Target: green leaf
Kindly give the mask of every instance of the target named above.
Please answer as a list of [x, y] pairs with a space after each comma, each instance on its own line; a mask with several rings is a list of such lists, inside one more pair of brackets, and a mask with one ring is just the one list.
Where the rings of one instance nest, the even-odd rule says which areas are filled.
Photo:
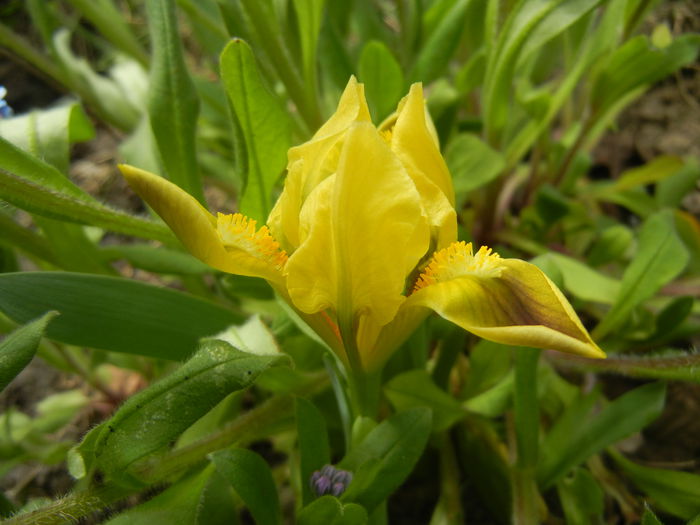
[[627, 251], [633, 240], [633, 233], [629, 228], [621, 224], [616, 224], [605, 229], [593, 243], [588, 253], [587, 261], [589, 266], [599, 266], [621, 259]]
[[633, 483], [650, 497], [658, 508], [672, 515], [688, 520], [694, 518], [700, 511], [700, 476], [692, 473], [655, 468], [645, 467], [634, 463], [615, 451], [610, 451], [611, 455], [622, 471], [631, 479]]
[[498, 176], [505, 167], [505, 163], [500, 153], [493, 149], [476, 136], [467, 134], [460, 134], [451, 141], [446, 149], [445, 158], [454, 180], [455, 193], [462, 196], [467, 193], [483, 186]]
[[173, 236], [165, 226], [115, 210], [101, 204], [60, 173], [57, 169], [6, 141], [0, 137], [0, 197], [18, 207], [37, 214], [66, 221], [89, 224], [122, 233], [169, 242], [173, 242]]
[[323, 415], [311, 402], [297, 397], [296, 404], [297, 436], [299, 445], [301, 483], [303, 502], [306, 506], [313, 498], [309, 483], [313, 472], [320, 469], [331, 461], [327, 429]]
[[375, 121], [380, 121], [396, 109], [397, 104], [403, 93], [403, 86], [404, 82], [403, 73], [399, 64], [391, 52], [382, 41], [369, 41], [363, 46], [358, 65], [359, 80], [365, 84], [365, 93]]
[[63, 314], [48, 328], [47, 337], [70, 344], [174, 360], [180, 360], [191, 354], [199, 339], [219, 332], [231, 324], [240, 323], [242, 319], [235, 313], [209, 302], [177, 291], [119, 278], [60, 272], [28, 272], [24, 273], [9, 273], [0, 275], [0, 310], [16, 322], [24, 323], [49, 310], [55, 309]]
[[420, 407], [400, 412], [376, 426], [343, 460], [338, 466], [343, 469], [353, 471], [354, 478], [340, 499], [345, 502], [357, 502], [370, 512], [396, 490], [410, 473], [424, 450], [432, 428], [432, 418], [430, 410]]
[[568, 525], [585, 525], [602, 522], [602, 517], [604, 509], [604, 493], [596, 480], [587, 469], [575, 468], [571, 476], [563, 479], [557, 483], [557, 490]]
[[678, 69], [694, 60], [700, 47], [700, 35], [687, 34], [679, 37], [670, 45], [663, 49], [656, 49], [652, 47], [647, 37], [643, 35], [638, 36], [629, 40], [610, 55], [594, 83], [591, 95], [591, 101], [595, 110], [602, 114], [610, 110], [624, 97], [659, 80], [664, 78]]
[[265, 221], [271, 209], [272, 188], [285, 167], [287, 159], [287, 151], [290, 145], [290, 119], [277, 98], [269, 92], [264, 84], [256, 64], [255, 58], [248, 44], [239, 39], [233, 39], [222, 52], [220, 59], [221, 76], [244, 138], [247, 160], [246, 184], [240, 202], [241, 212], [261, 222]]
[[457, 48], [463, 31], [465, 18], [470, 1], [466, 0], [457, 0], [443, 15], [434, 31], [430, 35], [428, 39], [420, 49], [409, 75], [412, 82], [421, 82], [428, 83], [434, 80], [447, 68], [450, 59]]
[[198, 516], [207, 485], [212, 476], [211, 469], [204, 469], [198, 473], [186, 477], [173, 485], [147, 502], [126, 511], [105, 523], [109, 525], [150, 525], [171, 523], [185, 525], [209, 525], [209, 523], [200, 521]]
[[541, 488], [546, 489], [556, 483], [573, 468], [608, 446], [640, 430], [660, 415], [664, 407], [665, 387], [664, 383], [650, 383], [628, 392], [611, 402], [595, 414], [593, 408], [600, 395], [597, 391], [578, 398], [565, 411], [546, 436], [540, 448], [541, 456], [537, 471], [537, 477]]
[[128, 399], [102, 429], [95, 443], [96, 466], [117, 483], [129, 486], [140, 486], [136, 462], [170, 446], [180, 434], [232, 392], [245, 388], [252, 384], [260, 373], [269, 367], [280, 364], [287, 359], [283, 356], [257, 356], [242, 352], [221, 341], [209, 340], [202, 343], [198, 351], [175, 372]]
[[644, 513], [641, 520], [641, 525], [663, 525], [663, 524], [654, 513], [645, 501], [645, 508]]
[[98, 29], [101, 34], [121, 51], [130, 55], [145, 65], [148, 61], [148, 56], [136, 37], [127, 24], [125, 19], [110, 0], [68, 0], [78, 10]]
[[100, 256], [107, 260], [125, 259], [132, 265], [141, 269], [160, 274], [189, 275], [198, 275], [212, 271], [208, 266], [189, 254], [179, 251], [162, 247], [157, 247], [147, 244], [112, 245], [99, 250]]
[[234, 448], [234, 449], [220, 451], [211, 456], [212, 461], [221, 475], [230, 482], [234, 489], [249, 509], [257, 525], [276, 525], [281, 523], [281, 511], [277, 492], [270, 468], [266, 462], [257, 454], [247, 449]]
[[658, 182], [668, 178], [678, 172], [684, 165], [683, 160], [677, 157], [664, 155], [656, 158], [640, 167], [631, 169], [624, 172], [613, 184], [614, 191], [621, 191]]
[[316, 56], [323, 11], [325, 0], [294, 0], [294, 8], [297, 16], [297, 20], [299, 28], [299, 36], [301, 44], [304, 79], [307, 87], [316, 93], [316, 73], [317, 63]]
[[[133, 129], [138, 121], [142, 110], [141, 102], [135, 94], [139, 92], [145, 73], [140, 65], [133, 61], [121, 63], [117, 62], [110, 70], [108, 75], [97, 73], [86, 59], [76, 56], [71, 48], [70, 39], [70, 32], [63, 27], [55, 33], [53, 40], [53, 48], [59, 64], [67, 77], [66, 82], [69, 88], [77, 93], [91, 109], [107, 122], [125, 131]], [[134, 65], [129, 68], [129, 82], [125, 83], [117, 79], [123, 63]]]
[[594, 270], [585, 264], [573, 258], [558, 253], [548, 253], [532, 260], [531, 262], [541, 268], [546, 273], [551, 272], [550, 264], [554, 266], [563, 280], [562, 287], [576, 297], [584, 300], [606, 304], [611, 304], [619, 293], [620, 287], [620, 282]]
[[150, 121], [166, 174], [169, 179], [206, 205], [197, 163], [195, 138], [197, 119], [199, 112], [199, 100], [196, 89], [189, 75], [184, 60], [179, 27], [176, 16], [174, 0], [150, 0], [146, 3], [152, 44], [152, 64], [149, 88], [148, 110]]
[[428, 373], [424, 370], [414, 370], [397, 375], [384, 386], [385, 394], [397, 411], [405, 410], [414, 407], [423, 406], [431, 409], [433, 413], [433, 426], [436, 431], [445, 430], [464, 417], [466, 413], [458, 401], [435, 384]]
[[298, 525], [315, 525], [319, 524], [336, 525], [364, 525], [368, 523], [367, 511], [361, 506], [353, 503], [345, 504], [341, 503], [338, 499], [330, 495], [325, 495], [303, 508], [297, 517], [297, 521]]
[[679, 207], [686, 196], [692, 191], [700, 177], [700, 162], [695, 158], [687, 159], [683, 167], [669, 177], [657, 182], [655, 194], [657, 204], [662, 207]]
[[42, 336], [49, 322], [58, 315], [58, 312], [52, 311], [45, 314], [40, 318], [33, 321], [17, 329], [6, 337], [0, 344], [0, 391], [2, 391], [9, 383], [32, 359], [36, 351]]
[[558, 2], [551, 0], [534, 0], [526, 2], [519, 2], [511, 12], [504, 23], [496, 44], [490, 48], [485, 77], [482, 92], [483, 114], [487, 140], [492, 145], [498, 144], [509, 117], [510, 101], [516, 63], [523, 45], [539, 24], [556, 6]]
[[545, 44], [564, 31], [601, 3], [601, 0], [565, 0], [560, 3], [542, 19], [524, 44], [520, 56], [525, 60], [530, 54], [539, 49]]
[[611, 309], [593, 332], [594, 338], [600, 339], [619, 327], [624, 322], [635, 307], [645, 300], [650, 298], [662, 287], [678, 275], [684, 268], [690, 256], [676, 233], [674, 216], [670, 210], [664, 210], [653, 215], [647, 219], [640, 230], [637, 254], [625, 271], [621, 281], [620, 290]]

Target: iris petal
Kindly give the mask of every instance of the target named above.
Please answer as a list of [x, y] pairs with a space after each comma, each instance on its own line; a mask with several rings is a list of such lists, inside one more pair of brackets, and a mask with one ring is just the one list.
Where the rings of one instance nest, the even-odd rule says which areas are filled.
[[281, 270], [286, 257], [265, 227], [256, 232], [255, 221], [249, 221], [239, 214], [232, 216], [223, 216], [218, 220], [211, 214], [193, 197], [176, 185], [159, 176], [128, 165], [119, 165], [120, 170], [130, 185], [156, 212], [165, 221], [189, 252], [207, 264], [221, 271], [247, 276], [262, 277], [273, 283], [279, 284], [285, 282]]
[[480, 337], [505, 344], [528, 346], [557, 350], [595, 358], [605, 357], [604, 352], [593, 342], [565, 297], [540, 269], [527, 262], [515, 259], [501, 259], [483, 249], [476, 255], [471, 255], [471, 244], [456, 243], [435, 256], [433, 265], [429, 266], [418, 285], [417, 289], [408, 299], [405, 307], [421, 306], [433, 309], [443, 317]]
[[308, 313], [331, 307], [339, 316], [350, 315], [356, 320], [362, 315], [370, 315], [376, 324], [383, 325], [391, 321], [402, 302], [406, 277], [428, 249], [430, 233], [418, 192], [402, 165], [372, 124], [359, 122], [348, 130], [335, 176], [329, 178], [310, 195], [302, 210], [299, 230], [304, 239], [287, 264], [289, 294], [298, 308]]

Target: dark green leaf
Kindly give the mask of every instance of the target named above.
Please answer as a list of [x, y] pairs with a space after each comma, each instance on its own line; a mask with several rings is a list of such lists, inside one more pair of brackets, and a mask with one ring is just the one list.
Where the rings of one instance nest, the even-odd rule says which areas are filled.
[[465, 411], [457, 400], [446, 392], [435, 385], [430, 376], [425, 370], [413, 370], [394, 377], [384, 387], [386, 395], [398, 412], [413, 407], [423, 406], [430, 408], [433, 413], [433, 426], [436, 431], [445, 430], [465, 416]]
[[567, 525], [585, 525], [602, 522], [602, 515], [604, 508], [604, 493], [596, 480], [587, 469], [578, 468], [573, 470], [572, 475], [563, 479], [557, 483], [557, 489], [566, 520]]
[[447, 68], [449, 61], [457, 47], [464, 28], [464, 21], [470, 1], [466, 0], [456, 0], [449, 10], [445, 12], [435, 29], [421, 48], [414, 65], [409, 75], [411, 81], [428, 83], [434, 80]]
[[628, 460], [618, 453], [610, 453], [620, 468], [632, 481], [636, 485], [650, 497], [658, 508], [668, 513], [686, 520], [693, 519], [700, 511], [700, 476], [692, 473], [640, 466]]
[[370, 512], [396, 490], [410, 473], [423, 452], [432, 428], [432, 419], [430, 410], [420, 407], [398, 413], [378, 425], [344, 458], [338, 467], [353, 472], [354, 477], [347, 490], [341, 497], [342, 501], [357, 502]]
[[240, 323], [242, 319], [233, 312], [198, 298], [173, 290], [124, 279], [83, 274], [40, 272], [0, 274], [0, 310], [16, 322], [24, 323], [51, 309], [58, 310], [62, 314], [48, 329], [47, 336], [65, 343], [174, 360], [180, 360], [190, 355], [201, 337], [214, 335], [230, 325]]
[[165, 171], [169, 179], [205, 204], [196, 155], [195, 135], [199, 105], [197, 92], [185, 65], [179, 28], [176, 16], [174, 0], [150, 0], [146, 3], [152, 44], [152, 65], [149, 91], [148, 110], [151, 124]]
[[660, 415], [664, 405], [665, 387], [664, 383], [651, 383], [626, 393], [610, 403], [599, 412], [594, 414], [592, 408], [599, 395], [595, 392], [580, 398], [570, 405], [548, 433], [540, 447], [541, 455], [537, 474], [541, 488], [546, 489], [558, 481], [573, 468], [604, 448], [640, 430]]
[[337, 498], [327, 495], [316, 500], [302, 509], [297, 518], [298, 525], [315, 525], [319, 524], [332, 525], [364, 525], [368, 523], [368, 518], [366, 510], [362, 506], [352, 503], [343, 505]]
[[19, 328], [4, 338], [0, 344], [0, 391], [2, 391], [9, 383], [32, 359], [36, 351], [47, 325], [59, 312], [52, 311], [45, 314], [40, 318], [33, 321]]
[[196, 474], [179, 481], [152, 499], [125, 512], [105, 523], [109, 525], [152, 525], [169, 523], [183, 525], [210, 525], [198, 520], [199, 508], [204, 491], [211, 476], [211, 469], [206, 469]]
[[330, 449], [325, 421], [323, 415], [311, 402], [299, 397], [296, 401], [297, 434], [299, 445], [301, 484], [304, 504], [308, 504], [313, 497], [309, 483], [313, 472], [330, 463]]
[[224, 478], [230, 482], [234, 489], [249, 509], [257, 525], [276, 525], [281, 523], [281, 513], [279, 499], [270, 468], [266, 462], [257, 454], [247, 449], [234, 448], [229, 450], [224, 450], [213, 454], [211, 458], [217, 470]]
[[645, 503], [645, 510], [641, 521], [641, 525], [663, 525], [663, 524], [654, 513], [650, 507]]
[[239, 351], [223, 341], [209, 340], [204, 342], [194, 356], [173, 373], [130, 398], [103, 427], [95, 444], [95, 455], [98, 468], [119, 484], [140, 486], [139, 475], [129, 469], [134, 463], [170, 446], [180, 434], [232, 392], [245, 388], [254, 382], [258, 375], [268, 367], [279, 364], [285, 360], [285, 356], [258, 356]]

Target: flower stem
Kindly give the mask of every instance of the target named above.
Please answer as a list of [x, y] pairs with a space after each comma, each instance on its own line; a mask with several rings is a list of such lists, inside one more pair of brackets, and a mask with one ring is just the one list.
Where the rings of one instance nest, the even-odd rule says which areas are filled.
[[355, 417], [364, 416], [375, 419], [378, 410], [380, 382], [380, 372], [370, 373], [364, 369], [356, 340], [353, 318], [338, 318], [338, 324], [341, 336], [350, 367], [348, 371], [348, 381], [353, 409]]
[[519, 348], [515, 351], [515, 380], [514, 403], [514, 419], [517, 455], [513, 473], [513, 523], [517, 525], [535, 525], [540, 522], [538, 508], [539, 497], [535, 477], [538, 456], [539, 436], [539, 410], [537, 392], [537, 366], [541, 350], [529, 348]]

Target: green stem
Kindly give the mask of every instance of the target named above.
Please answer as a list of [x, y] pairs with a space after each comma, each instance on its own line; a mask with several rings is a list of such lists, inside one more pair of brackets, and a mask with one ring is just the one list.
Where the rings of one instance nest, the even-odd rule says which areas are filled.
[[535, 477], [538, 456], [539, 438], [539, 411], [537, 391], [537, 367], [541, 350], [529, 348], [519, 348], [514, 350], [515, 356], [514, 424], [515, 428], [517, 457], [513, 472], [513, 523], [517, 525], [535, 525], [540, 522], [537, 505], [539, 500]]
[[353, 318], [349, 317], [344, 319], [338, 318], [338, 324], [341, 336], [350, 367], [348, 371], [348, 380], [355, 417], [364, 416], [375, 419], [378, 411], [380, 382], [380, 372], [368, 372], [364, 369], [356, 340]]
[[80, 518], [91, 514], [103, 508], [128, 496], [129, 492], [124, 489], [113, 487], [102, 487], [69, 495], [39, 509], [30, 512], [17, 515], [3, 522], [4, 525], [58, 525], [68, 521], [75, 522]]

